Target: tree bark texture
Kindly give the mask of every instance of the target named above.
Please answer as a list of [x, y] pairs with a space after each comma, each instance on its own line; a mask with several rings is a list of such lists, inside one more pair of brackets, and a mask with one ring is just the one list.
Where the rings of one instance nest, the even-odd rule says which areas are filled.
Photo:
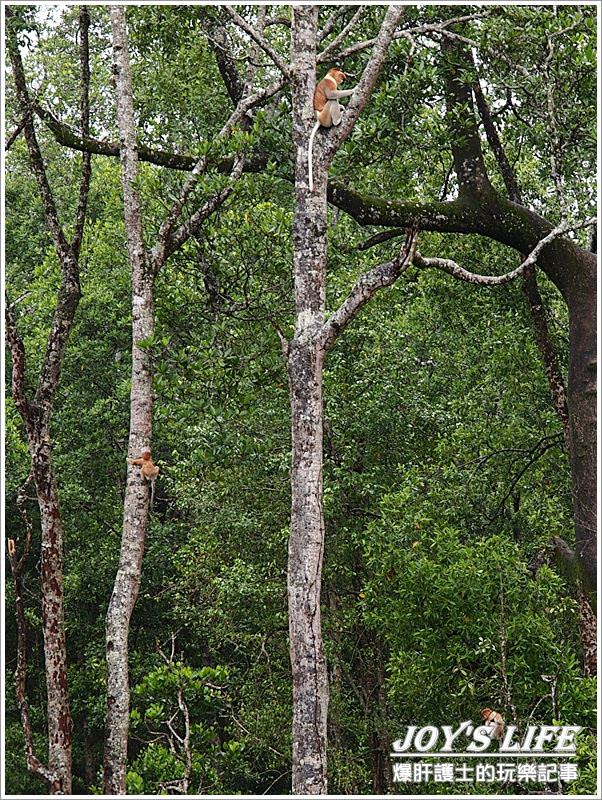
[[[23, 421], [26, 432], [41, 522], [41, 550], [40, 563], [48, 728], [48, 764], [45, 768], [34, 754], [26, 700], [25, 652], [21, 653], [17, 678], [17, 699], [21, 708], [24, 733], [26, 739], [28, 768], [49, 783], [49, 793], [70, 794], [72, 785], [72, 726], [67, 677], [67, 653], [64, 614], [63, 548], [64, 534], [56, 479], [52, 463], [51, 417], [65, 353], [81, 295], [78, 257], [84, 229], [91, 171], [89, 154], [83, 159], [74, 237], [70, 243], [62, 227], [35, 130], [32, 109], [17, 37], [18, 10], [7, 9], [7, 43], [17, 98], [24, 115], [23, 129], [30, 163], [37, 184], [45, 219], [61, 268], [61, 279], [47, 343], [33, 399], [27, 395], [25, 381], [26, 354], [13, 308], [6, 304], [6, 331], [12, 358], [12, 388], [14, 401]], [[85, 132], [89, 127], [88, 10], [82, 7], [79, 18], [81, 74], [81, 125]], [[22, 613], [20, 587], [16, 582], [18, 601], [17, 610], [20, 628]], [[23, 627], [20, 636], [26, 635]]]
[[323, 395], [322, 374], [325, 355], [342, 329], [350, 322], [374, 293], [397, 278], [405, 263], [401, 258], [373, 270], [359, 280], [347, 299], [325, 324], [324, 318], [326, 297], [327, 170], [337, 148], [348, 135], [373, 90], [403, 9], [391, 6], [387, 10], [369, 61], [362, 75], [340, 128], [329, 132], [317, 150], [313, 193], [308, 191], [308, 141], [314, 123], [313, 94], [316, 81], [315, 60], [318, 6], [297, 6], [293, 8], [291, 82], [293, 113], [293, 141], [295, 148], [295, 212], [293, 228], [296, 321], [294, 337], [287, 348], [292, 420], [291, 505], [291, 527], [288, 557], [288, 591], [290, 647], [293, 688], [293, 746], [292, 789], [295, 794], [327, 794], [327, 720], [329, 692], [322, 637], [320, 600], [324, 546], [323, 486]]
[[327, 735], [328, 681], [322, 639], [320, 602], [324, 536], [324, 523], [322, 501], [322, 460], [323, 418], [322, 371], [324, 356], [322, 329], [324, 323], [327, 207], [325, 190], [326, 172], [321, 169], [317, 175], [313, 194], [307, 191], [307, 145], [314, 118], [312, 101], [315, 82], [314, 56], [318, 9], [315, 5], [293, 8], [292, 45], [293, 138], [296, 149], [296, 205], [293, 230], [296, 324], [294, 336], [289, 345], [288, 364], [291, 398], [292, 438], [291, 488], [292, 496], [288, 567], [289, 630], [293, 688], [293, 763], [292, 790], [294, 794], [323, 794], [327, 792], [326, 757]]
[[[121, 163], [127, 245], [132, 274], [132, 366], [130, 406], [129, 458], [138, 457], [143, 450], [150, 450], [152, 426], [152, 362], [149, 350], [138, 345], [153, 336], [154, 328], [153, 295], [153, 271], [146, 254], [143, 240], [141, 207], [136, 184], [138, 160], [134, 119], [132, 85], [127, 43], [125, 11], [124, 7], [111, 7], [111, 19], [113, 38], [114, 69], [117, 91], [117, 112], [121, 144]], [[107, 712], [104, 763], [104, 791], [108, 794], [125, 794], [129, 712], [128, 638], [130, 621], [139, 591], [146, 530], [149, 512], [149, 488], [136, 467], [128, 465], [120, 559], [106, 620], [107, 692]]]

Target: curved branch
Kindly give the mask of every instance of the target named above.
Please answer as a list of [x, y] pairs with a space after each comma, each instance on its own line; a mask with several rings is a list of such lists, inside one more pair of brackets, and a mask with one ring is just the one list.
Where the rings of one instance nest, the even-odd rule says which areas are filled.
[[31, 440], [34, 430], [34, 422], [31, 408], [26, 392], [25, 381], [26, 354], [22, 337], [19, 333], [13, 307], [9, 301], [8, 297], [5, 297], [5, 326], [6, 338], [10, 349], [12, 362], [12, 398], [24, 422], [28, 436]]
[[365, 6], [359, 6], [357, 10], [349, 21], [337, 35], [324, 49], [317, 58], [318, 63], [331, 58], [334, 52], [339, 45], [348, 35], [364, 13], [367, 7]]
[[576, 230], [593, 225], [596, 220], [594, 216], [581, 222], [575, 223], [566, 222], [559, 225], [548, 234], [542, 238], [520, 265], [513, 270], [500, 276], [489, 276], [471, 273], [450, 259], [436, 258], [425, 258], [417, 252], [414, 259], [414, 264], [420, 268], [435, 268], [446, 272], [458, 279], [471, 283], [487, 286], [503, 285], [510, 282], [523, 273], [525, 269], [534, 264], [542, 250], [551, 242], [569, 230]]

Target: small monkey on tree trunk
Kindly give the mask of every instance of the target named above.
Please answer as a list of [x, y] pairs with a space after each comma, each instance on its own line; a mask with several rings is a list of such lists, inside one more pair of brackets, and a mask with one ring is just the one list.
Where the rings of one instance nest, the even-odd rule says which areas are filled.
[[483, 708], [481, 712], [484, 721], [483, 725], [488, 729], [490, 738], [498, 740], [501, 739], [504, 732], [505, 727], [503, 718], [500, 713], [488, 708]]
[[310, 135], [308, 147], [308, 173], [309, 191], [313, 193], [313, 166], [312, 161], [313, 141], [317, 131], [320, 126], [328, 128], [332, 126], [338, 126], [342, 119], [342, 109], [339, 103], [339, 99], [353, 95], [354, 89], [344, 90], [338, 90], [338, 86], [350, 75], [337, 68], [329, 69], [327, 74], [316, 86], [313, 101], [317, 121]]
[[155, 465], [151, 457], [151, 454], [149, 450], [143, 452], [141, 456], [135, 459], [130, 460], [130, 464], [140, 467], [140, 473], [144, 478], [150, 482], [151, 492], [151, 510], [154, 502], [155, 483], [160, 471], [159, 467]]

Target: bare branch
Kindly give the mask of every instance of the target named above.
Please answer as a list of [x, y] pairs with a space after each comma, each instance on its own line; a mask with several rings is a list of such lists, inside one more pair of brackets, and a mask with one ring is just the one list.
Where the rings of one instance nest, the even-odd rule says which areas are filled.
[[334, 53], [341, 42], [344, 41], [366, 10], [366, 6], [360, 6], [347, 24], [343, 28], [340, 32], [326, 47], [319, 55], [317, 58], [318, 63], [328, 60]]
[[282, 26], [290, 28], [291, 26], [291, 22], [290, 18], [283, 16], [278, 16], [272, 17], [266, 19], [264, 24], [264, 28], [271, 26]]
[[250, 36], [272, 60], [273, 62], [280, 70], [285, 77], [289, 78], [289, 68], [281, 58], [260, 33], [252, 26], [230, 6], [225, 5], [223, 9], [234, 22], [240, 28]]
[[512, 479], [507, 490], [499, 504], [496, 512], [493, 518], [498, 517], [504, 506], [507, 499], [511, 496], [514, 489], [524, 475], [534, 463], [540, 459], [547, 451], [553, 447], [558, 445], [560, 440], [563, 438], [563, 432], [557, 433], [542, 437], [527, 453], [529, 457], [526, 463], [516, 474]]
[[[444, 35], [450, 38], [461, 41], [472, 46], [476, 46], [477, 42], [467, 38], [448, 30], [449, 26], [486, 17], [488, 12], [474, 14], [461, 16], [435, 24], [426, 24], [410, 28], [396, 32], [392, 39], [396, 40], [405, 38], [412, 41], [415, 36], [422, 35]], [[360, 41], [353, 44], [336, 54], [336, 57], [341, 60], [356, 53], [374, 46], [376, 44], [377, 38]]]
[[[153, 257], [157, 270], [161, 267], [168, 253], [174, 251], [168, 244], [173, 227], [180, 215], [184, 205], [197, 185], [200, 176], [206, 171], [208, 164], [208, 156], [204, 155], [197, 161], [184, 185], [178, 198], [173, 204], [159, 229], [157, 244], [153, 250]], [[279, 90], [284, 84], [284, 80], [280, 79], [262, 90], [240, 101], [235, 110], [217, 135], [214, 141], [218, 141], [226, 138], [236, 123], [243, 117], [246, 112], [258, 102], [259, 98], [264, 99]], [[230, 176], [231, 180], [236, 173], [239, 178], [244, 164], [236, 156]], [[204, 219], [209, 215], [205, 214]]]
[[378, 245], [390, 240], [390, 239], [399, 237], [405, 233], [405, 230], [401, 228], [395, 228], [390, 230], [377, 233], [357, 246], [357, 251], [364, 251]]
[[12, 398], [25, 424], [29, 438], [32, 434], [34, 425], [30, 406], [25, 387], [25, 376], [26, 356], [24, 344], [18, 330], [13, 306], [5, 296], [5, 323], [6, 337], [11, 352], [12, 364]]
[[71, 250], [61, 226], [52, 191], [49, 184], [41, 152], [36, 135], [31, 111], [32, 107], [27, 88], [23, 65], [15, 31], [13, 26], [9, 24], [7, 28], [6, 44], [11, 63], [18, 101], [25, 118], [24, 130], [31, 166], [37, 182], [46, 223], [53, 240], [57, 254], [62, 262], [71, 255]]
[[567, 449], [570, 443], [570, 423], [566, 385], [554, 346], [550, 335], [544, 302], [538, 286], [534, 264], [523, 271], [523, 282], [522, 289], [528, 301], [534, 333], [548, 382], [554, 408], [563, 428]]
[[333, 345], [340, 332], [352, 321], [363, 306], [381, 289], [392, 284], [412, 263], [417, 242], [417, 231], [414, 227], [406, 230], [406, 238], [398, 256], [394, 259], [378, 266], [361, 276], [352, 289], [350, 293], [344, 301], [325, 323], [323, 327], [323, 346], [326, 351]]
[[560, 224], [542, 238], [523, 262], [515, 269], [501, 276], [487, 276], [469, 272], [452, 260], [440, 258], [424, 258], [418, 251], [414, 258], [414, 265], [420, 268], [435, 268], [446, 272], [458, 279], [471, 283], [487, 286], [495, 286], [509, 283], [522, 273], [528, 267], [534, 264], [544, 247], [567, 231], [581, 229], [595, 224], [596, 218], [592, 217], [577, 223], [565, 222]]
[[23, 571], [30, 551], [33, 533], [33, 524], [26, 508], [27, 496], [26, 489], [33, 476], [31, 471], [20, 488], [17, 497], [17, 505], [25, 524], [26, 535], [21, 555], [17, 558], [15, 542], [12, 538], [8, 538], [8, 555], [12, 573], [15, 596], [15, 605], [17, 625], [17, 660], [15, 672], [15, 688], [17, 705], [19, 710], [25, 743], [25, 752], [27, 768], [31, 773], [36, 775], [52, 786], [57, 777], [39, 760], [34, 751], [34, 741], [29, 709], [29, 704], [27, 692], [27, 625], [23, 597]]
[[5, 152], [8, 152], [24, 128], [28, 117], [24, 116], [17, 125], [13, 131], [9, 136], [6, 141], [5, 146]]
[[316, 41], [320, 42], [330, 34], [334, 28], [339, 18], [347, 12], [347, 6], [337, 6], [327, 21], [323, 29], [317, 33]]
[[207, 200], [197, 211], [170, 236], [168, 241], [159, 249], [157, 245], [153, 249], [153, 262], [159, 266], [161, 262], [156, 260], [161, 254], [162, 249], [164, 246], [164, 258], [166, 258], [178, 249], [188, 238], [196, 233], [201, 225], [216, 209], [222, 205], [232, 192], [243, 171], [244, 163], [244, 158], [240, 155], [235, 158], [228, 185]]
[[478, 75], [472, 87], [476, 103], [484, 128], [487, 140], [494, 154], [509, 197], [513, 201], [522, 204], [521, 194], [514, 171], [507, 157], [499, 135], [492, 118], [488, 104], [482, 89]]

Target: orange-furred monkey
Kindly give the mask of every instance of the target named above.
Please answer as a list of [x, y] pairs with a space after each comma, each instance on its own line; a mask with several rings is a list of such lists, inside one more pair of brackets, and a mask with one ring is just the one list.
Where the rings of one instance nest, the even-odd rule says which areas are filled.
[[140, 457], [129, 461], [133, 465], [139, 466], [141, 475], [150, 482], [151, 488], [151, 510], [153, 506], [155, 487], [155, 482], [160, 471], [159, 467], [155, 465], [151, 457], [151, 454], [148, 450], [143, 452]]
[[498, 740], [502, 738], [505, 726], [503, 718], [501, 714], [488, 708], [483, 708], [481, 712], [484, 722], [484, 726], [488, 729], [490, 738]]
[[340, 98], [351, 96], [355, 90], [338, 90], [338, 86], [349, 76], [339, 68], [332, 68], [316, 86], [313, 100], [317, 121], [311, 133], [308, 148], [308, 167], [309, 191], [313, 193], [313, 166], [312, 161], [313, 141], [319, 126], [327, 127], [338, 126], [342, 119], [342, 108], [338, 102]]

